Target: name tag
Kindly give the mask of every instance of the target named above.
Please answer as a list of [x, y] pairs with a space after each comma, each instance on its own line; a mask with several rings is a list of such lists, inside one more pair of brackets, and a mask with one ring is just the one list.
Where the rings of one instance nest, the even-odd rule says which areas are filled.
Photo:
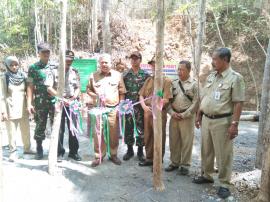
[[220, 100], [220, 95], [221, 97], [220, 91], [215, 91], [214, 94], [214, 99], [216, 100]]

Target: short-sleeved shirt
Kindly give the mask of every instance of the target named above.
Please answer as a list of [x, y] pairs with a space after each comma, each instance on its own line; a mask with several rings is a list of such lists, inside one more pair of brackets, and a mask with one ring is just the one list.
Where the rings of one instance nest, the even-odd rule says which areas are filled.
[[[139, 95], [144, 97], [145, 98], [153, 96], [154, 88], [154, 77], [152, 76], [147, 78], [142, 88], [141, 89], [140, 88]], [[166, 77], [163, 77], [163, 89], [162, 87], [163, 93], [163, 98], [166, 99], [171, 99], [172, 97], [172, 88], [171, 84], [172, 84], [170, 79]], [[146, 101], [145, 99], [145, 103], [147, 106], [151, 106], [152, 102], [152, 99], [147, 99]]]
[[147, 72], [141, 69], [140, 68], [137, 74], [134, 73], [133, 69], [129, 69], [129, 70], [123, 73], [123, 78], [127, 92], [125, 96], [125, 98], [131, 100], [133, 103], [139, 101], [139, 95], [138, 93], [139, 91], [142, 87], [147, 78], [150, 76]]
[[245, 101], [245, 84], [242, 75], [229, 68], [220, 74], [216, 72], [211, 73], [207, 78], [207, 82], [203, 90], [203, 95], [200, 107], [200, 110], [209, 115], [216, 115], [229, 113], [233, 113], [234, 102], [241, 102]]
[[[169, 108], [169, 114], [182, 112], [183, 119], [184, 118], [190, 117], [193, 113], [194, 115], [198, 107], [198, 84], [196, 80], [190, 77], [186, 80], [181, 82], [179, 79], [174, 80], [172, 83], [173, 100], [172, 101]], [[180, 81], [182, 85], [184, 90], [184, 92], [182, 91], [179, 82]], [[191, 100], [187, 97], [188, 95], [191, 99]]]
[[27, 83], [29, 83], [33, 85], [34, 87], [34, 91], [35, 99], [34, 101], [35, 105], [45, 105], [50, 101], [52, 100], [52, 97], [48, 94], [47, 89], [47, 85], [46, 87], [45, 82], [47, 75], [51, 74], [51, 71], [57, 67], [56, 64], [54, 64], [49, 61], [49, 63], [47, 64], [45, 64], [40, 61], [34, 64], [29, 67], [28, 74]]
[[[77, 71], [71, 67], [70, 67], [68, 71], [66, 72], [65, 73], [65, 81], [64, 92], [63, 97], [68, 98], [74, 96], [75, 92], [76, 89], [80, 88], [80, 79], [79, 75]], [[47, 75], [47, 77], [45, 81], [45, 85], [48, 86], [52, 87], [55, 89], [57, 89], [58, 79], [58, 73], [56, 69], [55, 70], [50, 73], [52, 74]]]
[[105, 98], [105, 105], [111, 107], [115, 106], [119, 103], [120, 99], [119, 95], [122, 95], [126, 93], [126, 89], [124, 84], [123, 79], [120, 73], [112, 69], [111, 69], [108, 75], [105, 75], [99, 70], [91, 74], [87, 87], [87, 92], [92, 92], [98, 95], [99, 96], [104, 96]]

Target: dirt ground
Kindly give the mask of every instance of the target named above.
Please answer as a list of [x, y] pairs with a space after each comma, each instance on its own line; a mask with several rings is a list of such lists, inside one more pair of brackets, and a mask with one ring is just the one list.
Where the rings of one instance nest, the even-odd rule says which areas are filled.
[[[75, 162], [67, 157], [68, 150], [67, 141], [65, 143], [66, 152], [64, 161], [59, 164], [57, 176], [51, 176], [47, 173], [48, 167], [48, 160], [47, 162], [49, 138], [44, 141], [45, 159], [40, 161], [34, 160], [34, 155], [22, 155], [22, 144], [18, 140], [18, 147], [19, 159], [14, 163], [8, 162], [8, 154], [7, 139], [4, 128], [2, 125], [3, 135], [3, 177], [4, 187], [3, 202], [46, 202], [50, 201], [73, 202], [114, 201], [142, 201], [151, 202], [162, 201], [179, 202], [204, 201], [208, 202], [217, 201], [223, 201], [216, 196], [217, 184], [211, 185], [196, 185], [191, 182], [193, 176], [200, 173], [200, 133], [197, 129], [194, 141], [191, 172], [189, 176], [180, 176], [175, 172], [167, 173], [163, 171], [163, 178], [166, 190], [163, 192], [155, 192], [152, 185], [152, 173], [150, 167], [139, 167], [137, 158], [135, 157], [129, 161], [123, 162], [121, 166], [116, 166], [106, 159], [103, 164], [94, 169], [90, 167], [91, 161], [93, 158], [93, 149], [88, 138], [82, 135], [80, 139], [80, 150], [79, 152], [83, 159], [81, 162]], [[252, 122], [242, 122], [240, 125], [240, 133], [234, 144], [234, 168], [233, 179], [236, 186], [232, 186], [232, 196], [225, 201], [248, 201], [250, 195], [246, 192], [240, 189], [244, 181], [249, 181], [245, 173], [254, 170], [255, 153], [257, 137], [258, 123]], [[169, 140], [167, 135], [166, 151], [163, 168], [169, 165]], [[126, 147], [120, 139], [119, 156], [122, 160]], [[32, 138], [32, 147], [34, 150], [35, 144]], [[256, 187], [259, 181], [256, 178]], [[258, 177], [261, 171], [258, 171]], [[66, 134], [65, 140], [68, 138]]]

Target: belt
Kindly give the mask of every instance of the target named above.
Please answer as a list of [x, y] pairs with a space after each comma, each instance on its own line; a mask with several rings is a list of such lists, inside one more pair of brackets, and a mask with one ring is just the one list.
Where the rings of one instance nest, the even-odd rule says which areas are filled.
[[232, 113], [228, 113], [215, 115], [210, 115], [203, 113], [203, 116], [204, 114], [207, 118], [212, 119], [217, 119], [227, 117], [232, 115]]
[[180, 110], [176, 110], [175, 108], [172, 109], [178, 113], [182, 113], [186, 111], [187, 109]]
[[106, 105], [107, 108], [116, 108], [114, 107], [118, 106], [118, 103], [117, 105], [111, 106]]

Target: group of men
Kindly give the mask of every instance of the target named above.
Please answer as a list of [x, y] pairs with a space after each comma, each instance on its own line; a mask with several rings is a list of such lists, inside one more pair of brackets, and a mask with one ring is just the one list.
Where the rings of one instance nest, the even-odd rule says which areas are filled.
[[[27, 86], [27, 108], [29, 113], [34, 115], [34, 119], [36, 123], [34, 134], [34, 138], [36, 141], [36, 154], [35, 158], [39, 160], [43, 158], [43, 148], [42, 143], [45, 138], [45, 133], [48, 115], [52, 126], [54, 116], [56, 96], [57, 92], [57, 66], [50, 61], [50, 54], [51, 52], [49, 44], [45, 43], [38, 44], [39, 61], [30, 66], [28, 71]], [[72, 62], [74, 59], [74, 53], [68, 49], [66, 52], [65, 75], [65, 84], [63, 97], [63, 101], [65, 106], [65, 110], [62, 110], [62, 116], [59, 134], [58, 149], [58, 161], [62, 161], [65, 151], [63, 147], [63, 140], [65, 129], [65, 122], [66, 118], [69, 131], [69, 157], [77, 161], [82, 160], [78, 153], [79, 145], [77, 137], [72, 134], [70, 127], [73, 117], [71, 117], [71, 121], [68, 117], [69, 111], [69, 105], [75, 100], [79, 98], [80, 92], [80, 87], [79, 76], [76, 70], [71, 67]]]
[[[218, 167], [220, 187], [217, 193], [222, 199], [230, 196], [229, 185], [232, 171], [233, 139], [238, 135], [238, 124], [241, 112], [245, 89], [243, 77], [230, 67], [231, 51], [227, 48], [219, 48], [212, 54], [212, 65], [214, 70], [209, 76], [200, 96], [198, 82], [190, 76], [191, 62], [183, 60], [179, 63], [178, 72], [178, 78], [172, 81], [166, 77], [163, 77], [162, 98], [163, 105], [162, 114], [162, 153], [164, 157], [165, 149], [167, 112], [171, 115], [169, 126], [170, 164], [165, 169], [166, 173], [178, 170], [179, 175], [188, 175], [191, 161], [194, 133], [194, 127], [201, 128], [202, 138], [201, 154], [202, 158], [202, 175], [192, 180], [196, 184], [213, 183], [214, 163], [215, 158]], [[135, 156], [133, 147], [136, 142], [137, 156], [139, 160], [139, 166], [153, 166], [153, 146], [154, 142], [153, 123], [153, 109], [151, 97], [154, 92], [155, 60], [148, 61], [152, 68], [152, 75], [140, 68], [142, 57], [141, 52], [135, 51], [129, 55], [131, 68], [121, 74], [112, 68], [112, 60], [110, 54], [103, 54], [98, 58], [99, 69], [90, 76], [87, 88], [87, 93], [93, 100], [95, 105], [102, 96], [105, 108], [112, 109], [118, 106], [121, 100], [128, 99], [133, 103], [140, 102], [140, 104], [134, 106], [134, 117], [130, 114], [126, 114], [126, 119], [124, 139], [128, 149], [123, 157], [124, 162]], [[37, 145], [36, 159], [43, 159], [42, 141], [46, 138], [44, 133], [48, 114], [53, 121], [55, 95], [57, 91], [57, 76], [55, 72], [55, 65], [51, 64], [49, 59], [50, 49], [48, 44], [40, 44], [38, 48], [40, 61], [29, 67], [27, 94], [29, 113], [34, 113], [36, 124], [34, 139], [35, 138]], [[63, 142], [65, 123], [70, 103], [78, 98], [80, 93], [79, 75], [71, 66], [74, 56], [73, 51], [66, 51], [66, 66], [64, 102], [67, 110], [63, 110], [58, 149], [59, 162], [64, 154]], [[110, 148], [110, 159], [115, 165], [120, 165], [121, 161], [118, 157], [117, 153], [119, 141], [119, 113], [115, 110], [110, 110], [108, 117], [110, 142], [106, 145], [104, 141], [100, 143], [96, 135], [94, 136], [95, 158], [92, 162], [92, 167], [99, 166], [106, 154], [106, 146]], [[69, 156], [77, 161], [82, 160], [78, 153], [79, 144], [76, 136], [72, 135], [70, 128], [70, 121], [67, 117], [69, 132]], [[145, 158], [143, 150], [144, 145], [146, 153]], [[135, 123], [132, 122], [135, 116]]]

